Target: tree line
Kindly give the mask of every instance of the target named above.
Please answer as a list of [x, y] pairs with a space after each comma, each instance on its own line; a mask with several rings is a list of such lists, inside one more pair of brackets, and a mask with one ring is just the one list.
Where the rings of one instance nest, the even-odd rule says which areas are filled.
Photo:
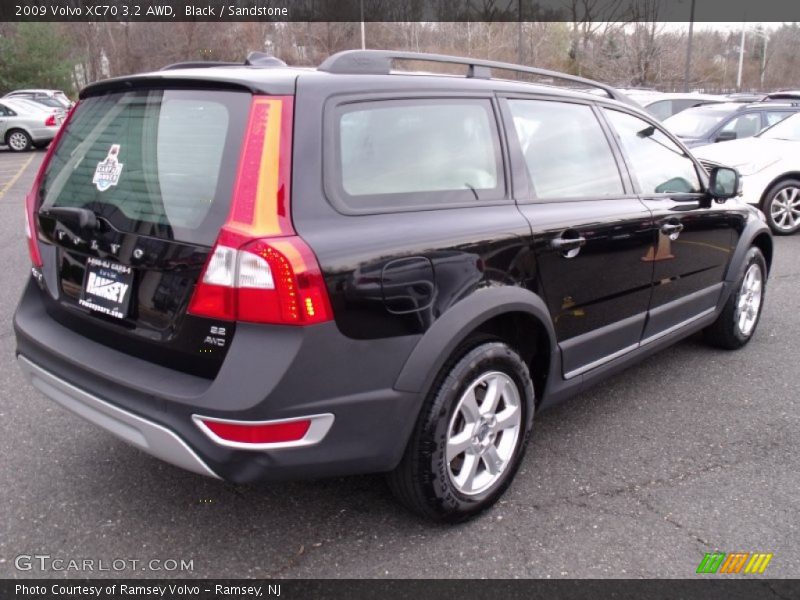
[[[333, 52], [361, 47], [361, 23], [325, 22], [249, 22], [225, 23], [203, 22], [156, 23], [103, 22], [97, 23], [0, 23], [0, 93], [24, 87], [60, 88], [73, 95], [83, 86], [98, 79], [156, 69], [175, 62], [197, 60], [242, 62], [251, 50], [266, 52], [294, 65], [315, 66]], [[688, 28], [652, 21], [621, 22], [592, 20], [576, 15], [572, 22], [370, 22], [365, 24], [366, 45], [370, 48], [433, 52], [520, 63], [584, 76], [622, 87], [642, 87], [671, 91], [683, 90]], [[749, 91], [800, 88], [800, 25], [787, 23], [765, 29], [750, 25], [746, 33], [740, 89]], [[693, 56], [687, 87], [711, 93], [735, 91], [737, 87], [741, 32], [702, 28], [693, 32]]]

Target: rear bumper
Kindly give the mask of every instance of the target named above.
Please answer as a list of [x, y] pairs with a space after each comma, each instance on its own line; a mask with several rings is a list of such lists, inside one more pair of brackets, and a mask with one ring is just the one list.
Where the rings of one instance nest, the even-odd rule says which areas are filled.
[[213, 477], [218, 477], [198, 455], [179, 437], [169, 429], [110, 404], [70, 384], [23, 357], [18, 357], [18, 364], [32, 385], [47, 397], [74, 413], [99, 426], [134, 446], [166, 462], [196, 473]]
[[45, 127], [33, 129], [30, 131], [33, 142], [40, 143], [47, 141], [52, 141], [59, 130], [58, 126], [54, 127]]
[[[299, 328], [240, 324], [219, 374], [212, 380], [178, 372], [127, 354], [91, 340], [53, 320], [47, 312], [44, 293], [31, 278], [15, 314], [14, 324], [20, 365], [38, 389], [58, 403], [147, 452], [189, 470], [239, 483], [335, 476], [391, 470], [399, 462], [416, 419], [420, 401], [417, 394], [393, 390], [394, 381], [418, 339], [414, 337], [359, 341], [342, 336], [334, 323]], [[269, 421], [323, 414], [335, 416], [333, 424], [322, 439], [308, 445], [258, 450], [245, 450], [216, 443], [196, 424], [193, 415], [238, 421]]]

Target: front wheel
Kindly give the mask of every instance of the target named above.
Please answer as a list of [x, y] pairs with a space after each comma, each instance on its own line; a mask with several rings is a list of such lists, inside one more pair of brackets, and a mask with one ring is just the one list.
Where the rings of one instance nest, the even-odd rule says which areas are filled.
[[769, 189], [765, 195], [762, 208], [767, 220], [768, 224], [774, 233], [780, 235], [787, 235], [792, 234], [800, 230], [800, 180], [790, 179], [779, 182]]
[[501, 342], [490, 342], [479, 345], [446, 366], [425, 403], [401, 463], [389, 476], [390, 487], [399, 500], [414, 512], [436, 520], [454, 522], [466, 519], [491, 506], [509, 485], [521, 461], [532, 425], [534, 406], [534, 392], [527, 365], [511, 347]]
[[758, 324], [763, 306], [767, 273], [766, 262], [762, 253], [757, 247], [751, 247], [746, 256], [742, 273], [735, 289], [730, 296], [717, 320], [704, 331], [705, 339], [713, 345], [726, 349], [738, 349], [748, 343], [754, 334]]

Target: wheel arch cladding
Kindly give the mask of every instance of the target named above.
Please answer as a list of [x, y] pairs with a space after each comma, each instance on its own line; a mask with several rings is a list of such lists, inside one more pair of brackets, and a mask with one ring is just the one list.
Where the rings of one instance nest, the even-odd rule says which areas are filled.
[[773, 241], [769, 234], [765, 232], [761, 232], [754, 237], [751, 244], [759, 248], [764, 256], [767, 268], [767, 275], [770, 272], [773, 258]]
[[774, 186], [787, 180], [800, 180], [800, 172], [796, 171], [792, 171], [790, 172], [782, 173], [774, 178], [770, 183], [766, 185], [759, 200], [759, 207], [763, 207], [765, 201], [769, 192]]
[[768, 274], [771, 266], [773, 255], [773, 244], [772, 235], [767, 225], [759, 219], [753, 218], [747, 224], [741, 234], [725, 274], [724, 280], [730, 283], [738, 280], [743, 262], [749, 249], [754, 246], [758, 247], [764, 255], [767, 266]]
[[555, 348], [555, 336], [548, 310], [542, 299], [529, 290], [509, 286], [481, 290], [454, 305], [437, 320], [417, 344], [406, 362], [395, 383], [395, 389], [412, 392], [422, 392], [428, 389], [443, 366], [457, 348], [472, 334], [480, 333], [499, 338], [515, 348], [531, 369], [537, 401], [541, 396], [546, 382]]

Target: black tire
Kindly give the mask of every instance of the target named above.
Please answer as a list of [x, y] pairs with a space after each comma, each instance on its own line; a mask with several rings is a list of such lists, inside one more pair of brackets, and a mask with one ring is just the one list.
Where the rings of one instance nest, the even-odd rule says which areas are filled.
[[[762, 210], [766, 216], [769, 227], [776, 235], [791, 235], [800, 230], [800, 211], [800, 196], [800, 179], [785, 179], [774, 184], [765, 194], [762, 203]], [[785, 207], [780, 204], [790, 201], [788, 200], [794, 196], [791, 202], [794, 206]], [[795, 212], [786, 212], [793, 207]]]
[[[531, 433], [534, 410], [534, 391], [527, 365], [511, 347], [501, 341], [483, 342], [477, 339], [469, 349], [457, 353], [443, 368], [424, 403], [405, 453], [399, 465], [388, 477], [390, 487], [399, 501], [415, 513], [437, 521], [456, 522], [470, 518], [494, 504], [507, 488], [519, 466]], [[484, 443], [505, 449], [507, 459], [501, 462], [497, 474], [491, 473], [485, 459], [474, 453], [472, 459], [482, 477], [489, 478], [488, 487], [464, 494], [454, 481], [461, 473], [453, 474], [453, 465], [461, 459], [462, 469], [466, 467], [467, 452], [474, 452], [476, 445], [448, 462], [446, 452], [448, 433], [459, 424], [463, 413], [454, 416], [462, 398], [473, 387], [477, 400], [482, 388], [485, 394], [477, 401], [486, 402], [487, 388], [473, 386], [483, 378], [495, 378], [486, 382], [499, 381], [504, 385], [501, 399], [497, 403], [497, 414], [514, 414], [514, 401], [520, 410], [518, 429], [501, 429], [497, 418], [488, 430], [477, 420], [471, 432], [479, 431]], [[462, 436], [472, 425], [463, 420]], [[519, 396], [514, 398], [513, 390], [506, 385], [511, 381]], [[473, 441], [479, 439], [479, 434], [467, 434]], [[503, 441], [508, 431], [508, 442]]]
[[5, 142], [11, 151], [16, 152], [22, 152], [30, 150], [32, 143], [31, 137], [24, 131], [20, 129], [12, 129], [7, 132]]
[[[766, 262], [762, 253], [757, 247], [751, 247], [747, 253], [736, 285], [718, 318], [713, 324], [704, 330], [704, 336], [707, 342], [717, 347], [732, 350], [739, 349], [748, 343], [756, 331], [763, 307], [766, 288], [767, 274]], [[744, 331], [740, 325], [740, 318], [742, 310], [740, 306], [745, 289], [745, 281], [752, 269], [758, 269], [760, 273], [759, 301], [756, 309], [752, 311], [754, 319], [751, 326]]]

